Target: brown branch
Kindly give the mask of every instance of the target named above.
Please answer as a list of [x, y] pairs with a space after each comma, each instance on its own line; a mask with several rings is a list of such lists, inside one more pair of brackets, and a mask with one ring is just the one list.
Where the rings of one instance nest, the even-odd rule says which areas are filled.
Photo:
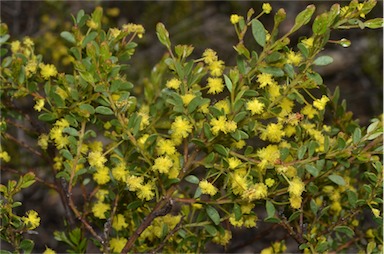
[[34, 154], [40, 157], [42, 157], [42, 154], [38, 151], [35, 150], [35, 149], [24, 142], [20, 140], [19, 140], [11, 135], [7, 133], [4, 133], [5, 138], [12, 140], [14, 142], [20, 146], [28, 150]]
[[[152, 222], [156, 217], [163, 216], [170, 212], [173, 204], [173, 200], [171, 198], [172, 194], [177, 190], [176, 185], [172, 185], [167, 191], [163, 197], [155, 206], [148, 216], [144, 220], [129, 239], [124, 247], [121, 252], [122, 254], [126, 254], [133, 246], [136, 240], [147, 227], [150, 226]], [[179, 172], [178, 178], [181, 179], [187, 174], [194, 163], [194, 161], [198, 154], [200, 150], [195, 150], [188, 159], [185, 164], [184, 168]]]

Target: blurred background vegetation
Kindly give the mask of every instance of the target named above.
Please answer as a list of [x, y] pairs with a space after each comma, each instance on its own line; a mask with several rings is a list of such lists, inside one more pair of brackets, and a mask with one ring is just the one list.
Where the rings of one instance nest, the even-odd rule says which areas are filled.
[[[254, 8], [257, 14], [263, 2], [257, 1], [50, 1], [1, 1], [1, 21], [7, 24], [12, 40], [21, 39], [25, 36], [31, 37], [36, 42], [36, 52], [43, 55], [44, 62], [55, 64], [60, 72], [70, 70], [70, 63], [67, 53], [67, 44], [60, 36], [60, 32], [72, 29], [71, 14], [75, 15], [81, 9], [90, 14], [96, 6], [103, 6], [105, 16], [105, 27], [119, 27], [124, 24], [131, 23], [142, 24], [146, 30], [144, 37], [138, 41], [139, 45], [135, 54], [128, 64], [127, 76], [136, 86], [136, 93], [140, 92], [150, 70], [163, 56], [166, 50], [157, 40], [155, 29], [157, 22], [163, 22], [168, 30], [173, 44], [190, 44], [196, 48], [192, 57], [199, 58], [205, 48], [211, 48], [218, 52], [219, 58], [225, 61], [227, 65], [234, 65], [236, 51], [231, 47], [237, 44], [235, 31], [229, 20], [231, 13], [246, 16], [247, 10]], [[323, 77], [326, 85], [332, 91], [339, 85], [342, 98], [347, 100], [348, 109], [352, 110], [355, 118], [359, 118], [361, 124], [366, 125], [371, 117], [382, 114], [383, 74], [383, 29], [369, 30], [355, 30], [336, 31], [331, 34], [331, 40], [348, 39], [353, 43], [348, 49], [337, 45], [331, 45], [323, 52], [334, 57], [334, 63], [318, 70]], [[41, 252], [48, 246], [64, 253], [65, 249], [53, 239], [53, 231], [62, 229], [60, 215], [63, 211], [59, 199], [54, 195], [47, 195], [48, 190], [35, 185], [20, 198], [25, 205], [23, 209], [37, 209], [42, 219], [42, 225], [38, 228], [39, 235], [31, 237], [36, 240], [36, 251]], [[262, 231], [263, 226], [261, 222], [259, 229], [242, 231], [234, 234], [232, 244], [227, 248], [228, 252], [257, 251], [268, 246], [269, 242], [259, 243], [258, 235], [263, 234], [264, 240], [275, 240], [285, 238], [275, 233]], [[273, 14], [280, 8], [285, 8], [287, 15], [287, 20], [283, 22], [279, 32], [285, 33], [292, 27], [296, 14], [313, 2], [306, 1], [272, 1], [273, 12], [263, 17], [262, 21], [267, 29], [272, 28]], [[311, 27], [309, 26], [291, 37], [291, 45], [296, 50], [294, 46], [301, 36], [311, 35]], [[318, 14], [326, 10], [337, 1], [315, 1]], [[382, 17], [384, 3], [380, 2], [366, 18]], [[219, 252], [224, 250], [209, 246], [208, 251]], [[340, 5], [346, 5], [350, 2], [340, 1]], [[2, 183], [6, 180], [3, 173]], [[252, 45], [251, 39], [247, 45]], [[23, 106], [32, 108], [31, 105]]]

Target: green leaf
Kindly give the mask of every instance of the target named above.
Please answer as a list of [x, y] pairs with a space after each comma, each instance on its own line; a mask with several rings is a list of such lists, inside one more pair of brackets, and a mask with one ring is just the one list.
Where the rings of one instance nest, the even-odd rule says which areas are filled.
[[237, 203], [235, 203], [233, 209], [233, 213], [235, 214], [235, 218], [237, 221], [241, 219], [242, 215], [241, 208]]
[[88, 43], [94, 40], [97, 36], [97, 32], [93, 31], [91, 32], [86, 36], [85, 37], [82, 42], [81, 45], [82, 49], [83, 48], [86, 46], [87, 46]]
[[212, 237], [216, 236], [217, 232], [217, 229], [212, 225], [204, 225], [205, 230], [212, 236], [214, 236]]
[[277, 67], [269, 66], [267, 67], [259, 68], [259, 69], [261, 72], [270, 74], [275, 77], [283, 77], [284, 75], [284, 71], [281, 69]]
[[314, 21], [312, 26], [312, 30], [314, 34], [319, 35], [323, 34], [327, 31], [328, 27], [328, 14], [326, 13], [324, 13], [316, 17]]
[[43, 113], [39, 115], [38, 118], [38, 119], [42, 121], [49, 122], [57, 119], [57, 115], [53, 113]]
[[313, 199], [311, 199], [310, 204], [310, 208], [314, 215], [316, 215], [318, 210], [318, 207], [315, 200]]
[[253, 36], [256, 41], [260, 46], [265, 47], [266, 41], [266, 34], [265, 29], [263, 25], [259, 20], [255, 19], [253, 19], [251, 24], [252, 28], [252, 32]]
[[274, 217], [275, 216], [275, 212], [276, 210], [272, 202], [271, 202], [267, 200], [266, 203], [266, 209], [268, 218]]
[[299, 160], [303, 159], [305, 154], [307, 150], [307, 146], [306, 144], [301, 146], [300, 147], [298, 150], [297, 155]]
[[25, 239], [21, 241], [20, 246], [21, 249], [25, 251], [22, 253], [28, 254], [32, 252], [34, 246], [34, 242], [33, 241], [28, 239]]
[[328, 243], [326, 242], [322, 242], [318, 244], [317, 245], [315, 251], [316, 249], [317, 253], [321, 253], [326, 251], [328, 248]]
[[60, 153], [65, 159], [72, 161], [73, 159], [73, 157], [71, 153], [66, 149], [62, 149], [61, 148]]
[[345, 186], [346, 184], [346, 183], [343, 177], [340, 176], [335, 174], [331, 174], [333, 175], [329, 175], [328, 178], [333, 182], [340, 186]]
[[357, 127], [354, 131], [352, 138], [354, 144], [356, 144], [360, 142], [362, 136], [361, 129]]
[[356, 205], [357, 200], [357, 196], [356, 192], [355, 192], [351, 190], [347, 190], [346, 192], [347, 192], [348, 201], [352, 207], [355, 207]]
[[95, 112], [103, 115], [113, 115], [114, 113], [110, 108], [103, 106], [98, 106], [95, 110]]
[[224, 75], [225, 84], [229, 92], [231, 93], [233, 92], [232, 89], [233, 87], [232, 82], [228, 76], [224, 74], [223, 77]]
[[295, 19], [295, 23], [290, 32], [291, 33], [297, 30], [302, 26], [306, 24], [310, 21], [313, 14], [316, 8], [314, 5], [310, 5], [306, 7], [306, 9], [301, 12], [297, 15]]
[[6, 42], [10, 37], [10, 35], [9, 34], [5, 34], [7, 35], [0, 36], [0, 45]]
[[324, 55], [326, 56], [321, 56], [316, 59], [315, 60], [313, 63], [315, 65], [322, 66], [327, 65], [333, 62], [333, 58], [329, 56], [328, 56]]
[[187, 175], [189, 176], [185, 177], [185, 180], [190, 183], [194, 184], [198, 184], [200, 180], [199, 179], [199, 178], [194, 175]]
[[64, 31], [60, 33], [60, 36], [69, 42], [75, 44], [76, 42], [76, 40], [73, 34], [67, 31]]
[[383, 18], [374, 18], [376, 19], [371, 19], [364, 22], [364, 26], [372, 29], [381, 28], [383, 27]]
[[311, 164], [307, 164], [306, 163], [305, 168], [307, 171], [308, 172], [315, 177], [317, 177], [319, 174], [320, 170]]
[[142, 205], [143, 202], [139, 200], [136, 200], [128, 204], [126, 208], [129, 210], [135, 210]]
[[220, 216], [217, 210], [213, 207], [209, 205], [206, 208], [207, 215], [208, 215], [210, 219], [214, 222], [215, 225], [218, 225], [220, 222]]
[[299, 217], [302, 212], [300, 211], [294, 211], [296, 212], [292, 213], [288, 220], [288, 222], [292, 222], [293, 221], [297, 218]]
[[79, 136], [78, 132], [79, 131], [74, 128], [70, 127], [67, 127], [63, 129], [63, 132], [68, 134], [72, 136]]
[[350, 227], [346, 226], [337, 226], [333, 229], [338, 232], [344, 233], [348, 236], [351, 237], [355, 234], [353, 230]]
[[291, 151], [287, 148], [284, 148], [280, 149], [280, 157], [281, 161], [285, 161], [285, 159], [289, 156], [290, 152]]
[[85, 111], [89, 113], [90, 114], [94, 114], [95, 112], [95, 111], [94, 107], [89, 104], [81, 104], [79, 107], [79, 108], [81, 111]]
[[308, 148], [308, 153], [309, 157], [312, 157], [317, 147], [319, 147], [319, 144], [315, 141], [310, 141]]
[[213, 149], [214, 147], [214, 150], [218, 152], [220, 154], [226, 157], [228, 157], [229, 153], [227, 148], [220, 144], [214, 144]]
[[156, 33], [159, 40], [162, 44], [168, 48], [170, 48], [171, 44], [169, 37], [169, 34], [165, 27], [163, 23], [158, 23], [156, 26]]

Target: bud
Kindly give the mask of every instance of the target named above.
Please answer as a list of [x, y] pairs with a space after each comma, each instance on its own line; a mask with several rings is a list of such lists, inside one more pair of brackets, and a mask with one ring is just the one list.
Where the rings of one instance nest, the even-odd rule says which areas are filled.
[[282, 8], [280, 8], [275, 15], [274, 19], [275, 25], [275, 27], [279, 26], [280, 23], [286, 19], [286, 13], [284, 9]]

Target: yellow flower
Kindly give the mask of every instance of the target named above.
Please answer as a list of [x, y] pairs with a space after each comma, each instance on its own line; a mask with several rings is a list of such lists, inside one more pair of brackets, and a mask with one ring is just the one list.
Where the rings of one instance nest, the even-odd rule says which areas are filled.
[[270, 84], [268, 89], [269, 95], [271, 99], [272, 100], [273, 100], [282, 94], [280, 94], [280, 89], [278, 85], [275, 83], [272, 84]]
[[40, 217], [38, 217], [38, 213], [37, 212], [33, 210], [28, 210], [30, 211], [26, 212], [26, 216], [22, 217], [23, 222], [24, 222], [28, 229], [32, 230], [33, 229], [37, 228], [40, 224]]
[[305, 189], [305, 185], [299, 177], [295, 177], [290, 181], [289, 185], [288, 190], [290, 194], [291, 195], [300, 196], [304, 190]]
[[177, 116], [171, 126], [171, 135], [172, 139], [176, 146], [180, 144], [182, 139], [188, 137], [191, 132], [192, 134], [192, 126], [190, 122], [182, 117], [183, 116]]
[[44, 106], [45, 102], [45, 100], [43, 99], [38, 99], [36, 102], [35, 106], [34, 107], [35, 110], [39, 112], [41, 111]]
[[117, 214], [113, 219], [112, 226], [115, 230], [119, 231], [123, 229], [128, 227], [128, 224], [126, 222], [123, 214]]
[[261, 160], [260, 164], [258, 166], [262, 169], [263, 169], [272, 164], [272, 165], [276, 163], [276, 162], [280, 157], [280, 152], [278, 146], [274, 145], [268, 145], [268, 146], [257, 151], [257, 155]]
[[208, 92], [208, 94], [217, 94], [223, 91], [224, 90], [224, 86], [223, 81], [221, 78], [213, 78], [209, 77], [207, 81], [208, 81], [208, 85], [207, 83], [209, 89]]
[[302, 197], [301, 196], [297, 196], [293, 195], [289, 197], [291, 198], [289, 199], [291, 207], [295, 209], [299, 209], [301, 206], [302, 201]]
[[167, 156], [163, 156], [156, 158], [153, 167], [152, 165], [152, 170], [157, 171], [160, 173], [164, 173], [167, 174], [172, 166], [173, 166], [173, 163], [171, 159]]
[[99, 200], [97, 201], [103, 202], [105, 199], [109, 194], [109, 190], [105, 189], [98, 189], [95, 195], [95, 197]]
[[281, 100], [280, 105], [282, 109], [282, 110], [279, 115], [280, 117], [285, 116], [292, 112], [292, 109], [294, 105], [294, 102], [291, 100], [285, 97]]
[[46, 134], [41, 134], [38, 139], [38, 146], [39, 146], [44, 150], [46, 150], [48, 148], [48, 144], [49, 136]]
[[160, 155], [166, 154], [168, 155], [172, 155], [176, 153], [176, 150], [174, 142], [171, 140], [164, 139], [160, 139], [158, 143], [157, 144], [156, 149], [157, 147], [157, 153]]
[[47, 247], [46, 246], [45, 252], [44, 250], [43, 254], [55, 254], [57, 253], [53, 250]]
[[265, 181], [265, 183], [268, 187], [272, 187], [274, 185], [275, 181], [275, 180], [271, 178], [267, 178]]
[[235, 169], [236, 168], [243, 163], [242, 162], [242, 161], [235, 157], [232, 157], [228, 159], [229, 168], [231, 169]]
[[141, 175], [141, 177], [133, 176], [128, 176], [126, 180], [126, 181], [129, 191], [136, 191], [140, 189], [143, 183], [144, 179]]
[[32, 47], [34, 46], [34, 42], [32, 41], [30, 37], [24, 37], [23, 42], [24, 45], [28, 47]]
[[259, 253], [262, 254], [272, 254], [276, 253], [274, 252], [272, 247], [270, 247], [262, 249], [263, 250]]
[[236, 173], [233, 174], [231, 178], [231, 187], [234, 194], [241, 194], [246, 190], [248, 185], [247, 186], [247, 181], [246, 176], [244, 176], [236, 172]]
[[269, 14], [272, 10], [272, 8], [270, 4], [268, 3], [263, 3], [262, 7], [262, 11], [263, 9], [264, 13]]
[[139, 24], [136, 24], [130, 23], [122, 26], [123, 30], [128, 32], [129, 33], [134, 33], [138, 34], [138, 37], [141, 38], [145, 32], [145, 30], [143, 26]]
[[292, 65], [298, 66], [300, 64], [303, 59], [300, 53], [298, 51], [297, 53], [291, 50], [287, 53], [287, 63], [290, 64], [294, 64]]
[[312, 37], [311, 37], [307, 39], [304, 39], [300, 42], [303, 43], [306, 48], [310, 48], [313, 47], [314, 38]]
[[55, 66], [51, 64], [46, 64], [40, 63], [39, 66], [41, 70], [41, 75], [44, 79], [48, 80], [51, 77], [55, 77], [57, 74], [57, 70]]
[[196, 97], [194, 94], [188, 93], [184, 95], [181, 95], [181, 96], [184, 106], [188, 106], [191, 101]]
[[207, 48], [209, 49], [206, 49], [203, 53], [203, 59], [206, 64], [211, 64], [213, 62], [218, 60], [218, 58], [215, 51], [211, 49]]
[[127, 239], [125, 238], [111, 238], [109, 242], [111, 250], [112, 251], [115, 253], [121, 253], [121, 252], [126, 244], [127, 243]]
[[220, 60], [212, 62], [209, 66], [210, 74], [213, 76], [217, 77], [222, 75], [223, 73], [224, 67], [225, 69], [224, 62], [221, 60]]
[[104, 167], [99, 167], [97, 168], [95, 173], [93, 174], [93, 178], [97, 183], [101, 185], [104, 184], [108, 183], [110, 180], [109, 170], [108, 167], [106, 167], [102, 166]]
[[172, 80], [167, 81], [166, 86], [167, 87], [171, 89], [177, 90], [178, 89], [179, 89], [181, 82], [181, 81], [175, 78], [170, 79]]
[[272, 142], [280, 142], [282, 138], [283, 136], [284, 138], [285, 132], [281, 129], [284, 127], [280, 124], [279, 124], [272, 123], [268, 124], [265, 130], [261, 132], [260, 138], [263, 140], [268, 140]]
[[212, 196], [213, 196], [217, 193], [218, 189], [216, 187], [206, 180], [204, 180], [199, 182], [199, 186], [201, 190], [201, 193], [204, 194], [208, 194]]
[[109, 31], [110, 29], [110, 33], [113, 38], [115, 38], [119, 36], [121, 32], [122, 31], [117, 28], [110, 28]]
[[240, 217], [237, 221], [235, 216], [236, 215], [232, 214], [231, 215], [229, 218], [229, 220], [230, 224], [234, 226], [235, 227], [242, 227], [244, 223], [244, 221], [243, 217]]
[[230, 22], [233, 24], [235, 24], [239, 22], [240, 18], [240, 16], [236, 14], [232, 14], [230, 17]]
[[267, 197], [268, 193], [268, 187], [263, 183], [257, 183], [255, 184], [245, 191], [243, 192], [242, 197], [244, 199], [250, 202], [254, 200], [262, 199]]
[[372, 213], [373, 213], [376, 218], [380, 217], [380, 210], [375, 208], [371, 208]]
[[96, 203], [95, 203], [92, 208], [92, 213], [93, 211], [94, 216], [100, 219], [106, 219], [106, 217], [105, 212], [106, 212], [111, 209], [110, 205], [100, 201]]
[[242, 204], [240, 208], [241, 208], [241, 212], [244, 214], [250, 214], [252, 210], [255, 206], [255, 204], [253, 203], [244, 203], [246, 204]]
[[98, 28], [98, 24], [92, 19], [89, 19], [86, 23], [87, 26], [92, 29], [96, 30]]
[[302, 108], [301, 112], [303, 115], [307, 115], [308, 116], [308, 120], [309, 119], [315, 118], [314, 117], [317, 113], [316, 109], [313, 108], [312, 105], [307, 105], [303, 108]]
[[107, 160], [103, 155], [101, 151], [97, 151], [93, 152], [90, 152], [88, 156], [88, 161], [90, 165], [96, 168], [102, 168]]
[[148, 201], [152, 199], [154, 196], [153, 187], [151, 183], [148, 183], [144, 185], [140, 185], [138, 191], [137, 190], [137, 195], [139, 199], [144, 200], [144, 199]]
[[275, 81], [273, 79], [271, 74], [267, 73], [261, 73], [257, 75], [258, 81], [260, 84], [260, 88], [262, 88], [268, 85], [271, 85], [275, 83]]
[[3, 161], [8, 162], [12, 159], [11, 158], [7, 152], [5, 151], [1, 151], [0, 154], [0, 159], [5, 160]]
[[225, 100], [222, 100], [218, 101], [218, 102], [214, 104], [214, 107], [222, 111], [226, 114], [230, 113], [230, 106], [229, 101]]
[[226, 130], [226, 118], [225, 116], [221, 116], [217, 119], [213, 118], [210, 122], [212, 134], [216, 135], [220, 132], [219, 131], [225, 132]]
[[119, 163], [117, 166], [112, 169], [112, 175], [116, 180], [120, 181], [124, 181], [126, 178], [128, 174], [129, 173], [125, 170], [126, 166], [125, 163]]
[[34, 60], [29, 60], [27, 63], [26, 67], [25, 68], [26, 74], [29, 78], [31, 75], [32, 74], [36, 73], [37, 67], [38, 66], [36, 61]]
[[218, 233], [213, 237], [212, 242], [225, 246], [226, 245], [229, 243], [232, 237], [232, 235], [231, 231], [225, 229], [223, 234], [218, 231]]
[[20, 41], [16, 40], [17, 41], [13, 41], [11, 44], [11, 49], [12, 53], [17, 53], [20, 49]]
[[323, 95], [321, 99], [318, 99], [313, 102], [313, 106], [320, 110], [323, 110], [324, 109], [326, 104], [329, 100], [329, 98], [327, 96]]
[[237, 149], [242, 149], [246, 144], [247, 143], [243, 140], [238, 140], [240, 141], [236, 141], [232, 143], [231, 147], [233, 147]]
[[243, 215], [244, 219], [244, 226], [247, 228], [251, 228], [256, 227], [256, 223], [258, 219], [259, 218], [255, 215]]
[[248, 102], [247, 101], [246, 108], [248, 110], [250, 110], [252, 115], [259, 114], [261, 114], [264, 110], [265, 105], [257, 99], [256, 98], [252, 100]]

